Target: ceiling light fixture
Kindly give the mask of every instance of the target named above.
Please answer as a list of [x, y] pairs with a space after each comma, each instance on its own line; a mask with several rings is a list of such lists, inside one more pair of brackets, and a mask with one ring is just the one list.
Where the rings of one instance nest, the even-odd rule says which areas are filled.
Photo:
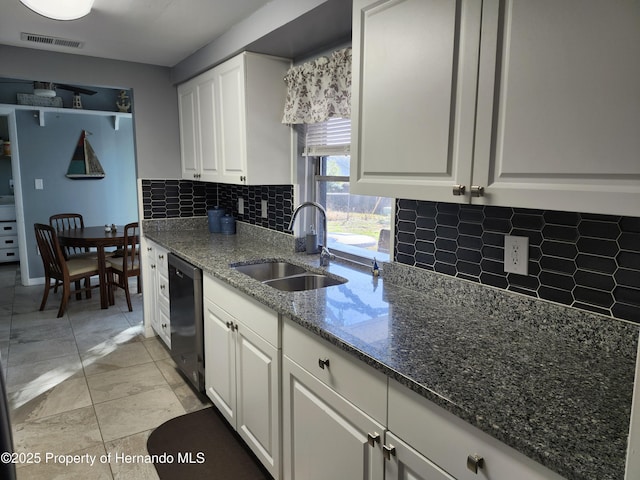
[[57, 20], [74, 20], [85, 16], [90, 13], [94, 0], [20, 0], [20, 2], [33, 11], [45, 17]]

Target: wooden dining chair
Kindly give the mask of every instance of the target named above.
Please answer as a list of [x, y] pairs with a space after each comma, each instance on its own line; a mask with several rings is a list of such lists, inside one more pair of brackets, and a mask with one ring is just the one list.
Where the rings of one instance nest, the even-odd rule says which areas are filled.
[[121, 253], [122, 256], [118, 256], [107, 258], [107, 262], [110, 267], [108, 270], [108, 275], [110, 303], [114, 304], [114, 288], [119, 287], [124, 290], [129, 311], [132, 311], [132, 306], [129, 288], [129, 277], [137, 277], [137, 293], [141, 293], [140, 264], [139, 227], [138, 221], [125, 225], [124, 230], [124, 244]]
[[[69, 230], [81, 228], [84, 228], [84, 222], [82, 214], [72, 213], [62, 213], [60, 214], [56, 214], [49, 217], [49, 224], [56, 230], [57, 234], [63, 230]], [[63, 251], [65, 258], [69, 258], [74, 255], [89, 256], [91, 255], [89, 248], [75, 247], [67, 247], [63, 247]]]
[[[72, 258], [66, 259], [58, 241], [56, 230], [49, 225], [36, 223], [34, 227], [37, 243], [43, 263], [45, 272], [45, 287], [42, 301], [40, 307], [40, 311], [44, 310], [48, 298], [49, 290], [61, 284], [63, 289], [61, 301], [57, 317], [61, 317], [64, 313], [71, 293], [71, 282], [75, 283], [76, 298], [80, 300], [82, 291], [86, 291], [86, 298], [91, 298], [91, 289], [100, 285], [91, 286], [91, 277], [99, 274], [99, 270], [97, 260], [89, 258]], [[84, 280], [84, 288], [81, 287], [81, 280]], [[56, 281], [54, 285], [50, 284], [52, 279]]]

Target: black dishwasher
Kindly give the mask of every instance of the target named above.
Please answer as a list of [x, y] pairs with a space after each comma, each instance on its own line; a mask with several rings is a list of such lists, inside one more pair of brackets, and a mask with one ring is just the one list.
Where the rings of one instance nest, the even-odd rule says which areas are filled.
[[168, 258], [170, 307], [171, 345], [171, 356], [179, 368], [199, 392], [204, 392], [204, 366], [203, 316], [202, 271], [170, 252]]

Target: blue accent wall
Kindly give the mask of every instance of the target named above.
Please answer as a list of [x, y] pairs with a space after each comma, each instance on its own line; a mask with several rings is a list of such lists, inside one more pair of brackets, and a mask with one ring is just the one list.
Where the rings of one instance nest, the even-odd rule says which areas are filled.
[[[34, 278], [42, 277], [44, 273], [41, 258], [35, 253], [37, 249], [33, 228], [34, 223], [48, 223], [50, 216], [57, 213], [80, 213], [84, 216], [85, 225], [124, 224], [138, 220], [135, 155], [132, 119], [120, 119], [119, 131], [114, 130], [113, 118], [73, 113], [46, 113], [45, 126], [41, 127], [34, 111], [16, 111], [17, 131], [25, 222], [29, 255], [29, 277]], [[72, 180], [65, 176], [77, 143], [83, 129], [91, 133], [88, 138], [105, 172], [104, 179]], [[44, 190], [35, 190], [35, 179], [43, 179]]]

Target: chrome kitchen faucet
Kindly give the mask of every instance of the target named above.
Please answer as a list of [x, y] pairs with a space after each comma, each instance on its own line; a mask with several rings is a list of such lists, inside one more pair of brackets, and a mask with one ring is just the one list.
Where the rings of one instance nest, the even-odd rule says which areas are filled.
[[334, 257], [329, 250], [327, 246], [327, 217], [325, 208], [320, 203], [308, 201], [309, 202], [304, 202], [295, 208], [289, 225], [288, 230], [292, 231], [293, 226], [298, 213], [303, 208], [309, 206], [317, 208], [321, 213], [323, 222], [322, 226], [323, 230], [323, 242], [320, 257], [320, 266], [327, 267], [329, 264], [330, 259]]

